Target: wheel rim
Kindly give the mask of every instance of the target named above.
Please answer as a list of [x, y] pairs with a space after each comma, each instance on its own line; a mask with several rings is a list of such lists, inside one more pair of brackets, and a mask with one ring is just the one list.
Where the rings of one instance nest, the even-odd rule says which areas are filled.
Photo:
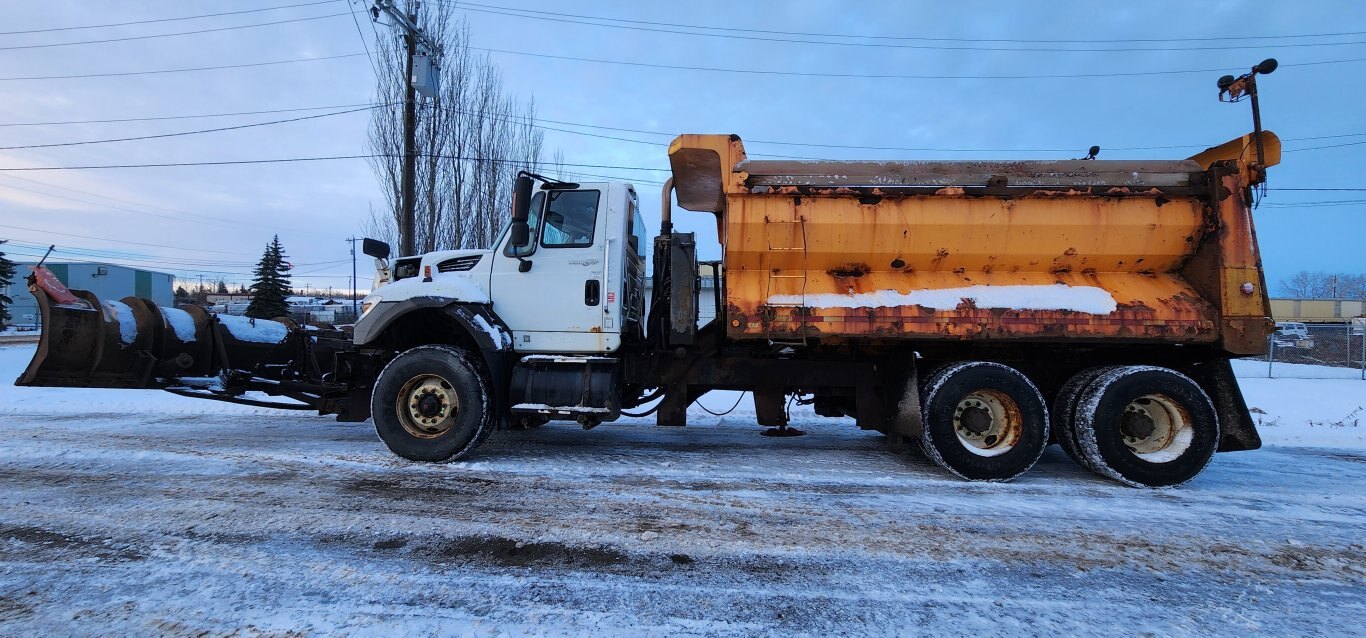
[[1169, 397], [1159, 394], [1148, 394], [1135, 399], [1126, 406], [1120, 418], [1119, 429], [1125, 446], [1138, 457], [1146, 461], [1157, 463], [1169, 462], [1179, 457], [1191, 446], [1194, 430], [1189, 412]]
[[958, 439], [965, 449], [979, 456], [996, 456], [1012, 450], [1019, 441], [1023, 430], [1023, 420], [1019, 406], [1009, 395], [999, 391], [982, 389], [966, 394], [958, 403], [954, 410], [953, 425]]
[[427, 439], [437, 438], [447, 433], [453, 426], [459, 411], [459, 400], [450, 382], [438, 375], [425, 374], [412, 377], [403, 385], [398, 394], [396, 410], [403, 428], [412, 436]]

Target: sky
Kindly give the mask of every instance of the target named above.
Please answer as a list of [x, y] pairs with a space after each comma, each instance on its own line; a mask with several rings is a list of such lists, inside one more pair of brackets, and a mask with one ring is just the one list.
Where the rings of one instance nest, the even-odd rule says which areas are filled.
[[[1102, 159], [1180, 159], [1252, 130], [1249, 105], [1219, 103], [1215, 80], [1275, 56], [1281, 68], [1259, 80], [1264, 126], [1280, 135], [1287, 148], [1255, 217], [1270, 287], [1299, 270], [1366, 273], [1366, 160], [1366, 85], [1366, 9], [1358, 2], [1049, 2], [953, 2], [780, 0], [670, 2], [485, 0], [456, 4], [477, 48], [486, 49], [513, 96], [535, 100], [548, 158], [558, 148], [570, 170], [634, 182], [650, 225], [658, 227], [658, 187], [667, 174], [666, 144], [678, 133], [736, 133], [752, 156], [839, 159], [1070, 159], [1099, 144]], [[352, 274], [348, 238], [363, 235], [370, 210], [384, 205], [377, 183], [364, 159], [85, 169], [71, 167], [251, 161], [363, 155], [375, 79], [366, 51], [393, 31], [370, 21], [362, 0], [161, 0], [8, 2], [0, 32], [0, 234], [11, 257], [21, 261], [56, 243], [55, 259], [97, 260], [245, 285], [266, 243], [278, 233], [293, 263], [296, 286], [347, 288]], [[704, 258], [718, 255], [711, 215], [676, 212], [675, 225], [700, 233]], [[247, 128], [158, 138], [73, 145], [69, 143], [162, 135], [243, 125]], [[368, 289], [373, 268], [361, 255], [359, 287]]]

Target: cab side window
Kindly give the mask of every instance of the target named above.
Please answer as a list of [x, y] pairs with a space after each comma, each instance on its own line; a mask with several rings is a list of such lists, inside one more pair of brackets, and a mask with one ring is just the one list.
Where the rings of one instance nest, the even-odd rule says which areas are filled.
[[513, 247], [509, 242], [505, 248], [504, 254], [509, 257], [525, 257], [534, 253], [536, 249], [536, 243], [535, 239], [538, 235], [538, 231], [545, 198], [545, 192], [538, 192], [534, 196], [529, 209], [528, 220], [530, 242], [525, 246], [518, 248]]
[[645, 256], [645, 247], [647, 239], [643, 217], [633, 201], [631, 205], [632, 212], [630, 234], [633, 245], [632, 247], [637, 255], [644, 260]]
[[595, 190], [581, 191], [550, 191], [546, 202], [545, 221], [542, 233], [541, 244], [548, 248], [586, 247], [593, 245], [600, 192]]

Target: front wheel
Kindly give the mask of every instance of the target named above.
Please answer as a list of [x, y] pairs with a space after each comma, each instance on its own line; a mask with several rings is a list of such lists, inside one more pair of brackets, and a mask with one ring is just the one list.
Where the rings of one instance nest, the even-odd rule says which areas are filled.
[[1012, 479], [1027, 471], [1038, 461], [1049, 441], [1048, 416], [1044, 401], [1034, 384], [1020, 372], [1008, 366], [987, 362], [963, 362], [949, 365], [934, 373], [926, 383], [922, 400], [923, 424], [921, 446], [928, 458], [960, 477], [971, 480], [1004, 481]]
[[371, 411], [378, 437], [397, 455], [416, 461], [448, 461], [465, 457], [485, 440], [495, 426], [494, 411], [489, 398], [488, 383], [482, 368], [466, 351], [446, 345], [426, 345], [405, 351], [392, 360], [379, 374], [372, 392]]

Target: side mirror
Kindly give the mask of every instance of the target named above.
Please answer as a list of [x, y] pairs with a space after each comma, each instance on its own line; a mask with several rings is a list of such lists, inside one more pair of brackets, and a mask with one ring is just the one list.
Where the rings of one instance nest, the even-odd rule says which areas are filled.
[[510, 236], [510, 243], [515, 248], [526, 247], [529, 243], [529, 228], [528, 224], [530, 203], [532, 196], [533, 180], [530, 176], [522, 174], [517, 177], [514, 185], [513, 208], [511, 217]]
[[529, 224], [525, 221], [518, 221], [514, 220], [511, 224], [510, 229], [510, 244], [515, 248], [521, 248], [526, 247], [529, 243]]
[[362, 245], [362, 252], [366, 255], [378, 259], [387, 259], [391, 253], [391, 248], [387, 243], [369, 238], [364, 238]]

